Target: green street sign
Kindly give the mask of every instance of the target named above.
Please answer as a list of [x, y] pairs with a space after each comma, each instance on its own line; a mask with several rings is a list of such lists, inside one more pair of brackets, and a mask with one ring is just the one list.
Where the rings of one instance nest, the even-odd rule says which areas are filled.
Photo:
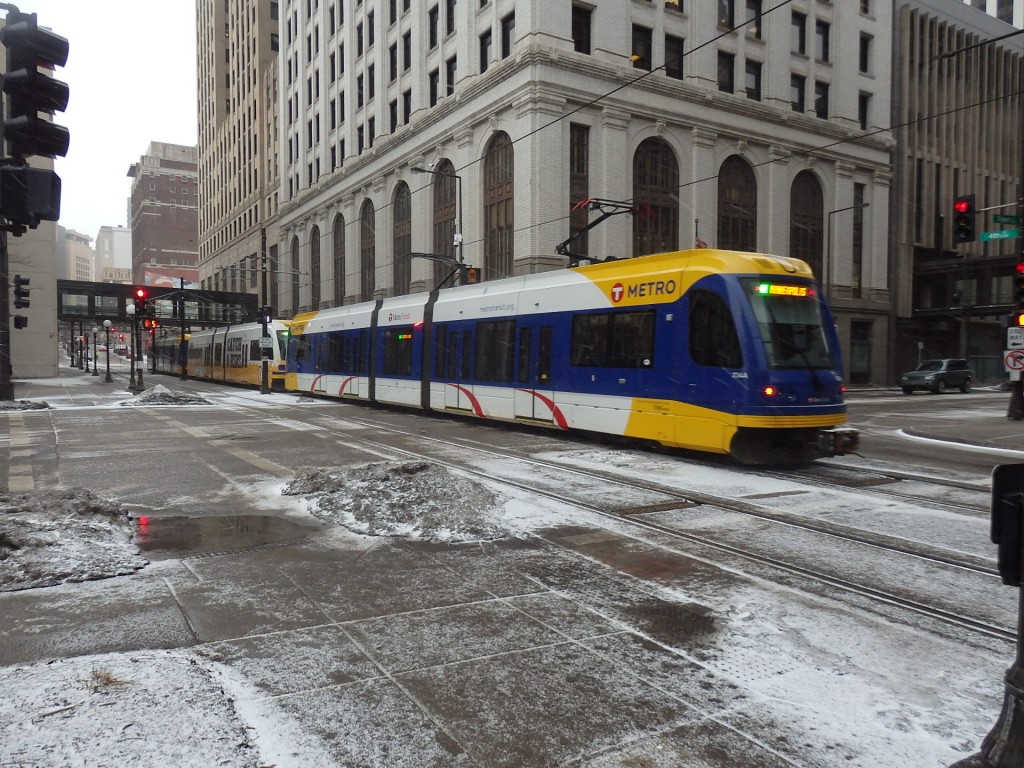
[[993, 217], [993, 222], [1000, 224], [1021, 224], [1021, 218], [1019, 215], [1002, 214], [995, 214]]
[[1010, 239], [1019, 237], [1019, 229], [1017, 228], [1003, 230], [986, 232], [981, 233], [979, 240], [982, 241], [988, 241]]

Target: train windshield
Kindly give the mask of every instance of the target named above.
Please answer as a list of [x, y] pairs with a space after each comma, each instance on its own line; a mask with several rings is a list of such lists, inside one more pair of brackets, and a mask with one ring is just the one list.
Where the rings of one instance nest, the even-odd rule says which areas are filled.
[[741, 281], [752, 306], [766, 353], [769, 367], [776, 369], [834, 369], [835, 365], [825, 332], [815, 287], [811, 284], [793, 281], [746, 278]]

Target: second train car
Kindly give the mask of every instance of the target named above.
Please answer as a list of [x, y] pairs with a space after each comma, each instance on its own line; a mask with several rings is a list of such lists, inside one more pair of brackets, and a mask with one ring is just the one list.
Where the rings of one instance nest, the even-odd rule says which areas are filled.
[[285, 387], [292, 391], [572, 430], [612, 434], [679, 448], [730, 455], [742, 463], [793, 462], [856, 451], [858, 432], [843, 426], [847, 420], [838, 340], [831, 314], [806, 263], [786, 257], [709, 249], [696, 249], [601, 263], [299, 314], [292, 320]]
[[[263, 375], [263, 344], [268, 343], [268, 388], [283, 392], [286, 378], [285, 353], [288, 343], [289, 323], [275, 320], [268, 324], [269, 341], [262, 342], [262, 323], [250, 323], [207, 329], [186, 334], [185, 355], [188, 376], [195, 378], [241, 385], [261, 385]], [[155, 367], [157, 372], [180, 375], [182, 347], [178, 333], [157, 338], [154, 343]]]

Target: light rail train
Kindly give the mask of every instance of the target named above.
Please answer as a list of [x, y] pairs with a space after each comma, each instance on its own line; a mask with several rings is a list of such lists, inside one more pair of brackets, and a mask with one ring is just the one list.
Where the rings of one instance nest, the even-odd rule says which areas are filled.
[[743, 463], [793, 462], [856, 451], [859, 434], [848, 428], [838, 340], [832, 316], [805, 261], [756, 253], [693, 249], [540, 273], [299, 314], [291, 322], [284, 387], [290, 391], [547, 427], [622, 436], [678, 448], [729, 455]]
[[[263, 375], [261, 337], [262, 339], [262, 323], [247, 323], [208, 329], [186, 334], [186, 347], [187, 375], [194, 378], [241, 385], [261, 385]], [[268, 388], [283, 392], [285, 383], [285, 357], [288, 341], [289, 322], [275, 320], [268, 323], [269, 339]], [[157, 335], [153, 344], [154, 365], [156, 372], [181, 375], [181, 352], [180, 334]]]

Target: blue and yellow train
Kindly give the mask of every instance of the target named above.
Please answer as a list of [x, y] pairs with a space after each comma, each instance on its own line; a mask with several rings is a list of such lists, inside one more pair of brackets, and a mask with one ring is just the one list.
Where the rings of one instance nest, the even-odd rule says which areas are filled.
[[742, 463], [792, 462], [852, 452], [857, 448], [858, 432], [843, 426], [847, 420], [838, 340], [830, 313], [806, 263], [796, 259], [753, 253], [695, 249], [528, 275], [311, 312], [293, 317], [286, 365], [285, 390], [568, 430], [610, 434], [686, 449], [730, 455]]
[[[511, 278], [299, 314], [289, 322], [273, 321], [269, 386], [281, 390], [552, 428], [615, 435], [684, 449], [728, 455], [743, 463], [797, 462], [856, 451], [859, 433], [848, 428], [838, 340], [831, 314], [805, 261], [757, 253], [693, 249]], [[261, 383], [259, 323], [196, 332], [187, 339], [189, 376], [252, 386]], [[157, 371], [180, 373], [178, 338], [169, 336], [156, 344]]]

